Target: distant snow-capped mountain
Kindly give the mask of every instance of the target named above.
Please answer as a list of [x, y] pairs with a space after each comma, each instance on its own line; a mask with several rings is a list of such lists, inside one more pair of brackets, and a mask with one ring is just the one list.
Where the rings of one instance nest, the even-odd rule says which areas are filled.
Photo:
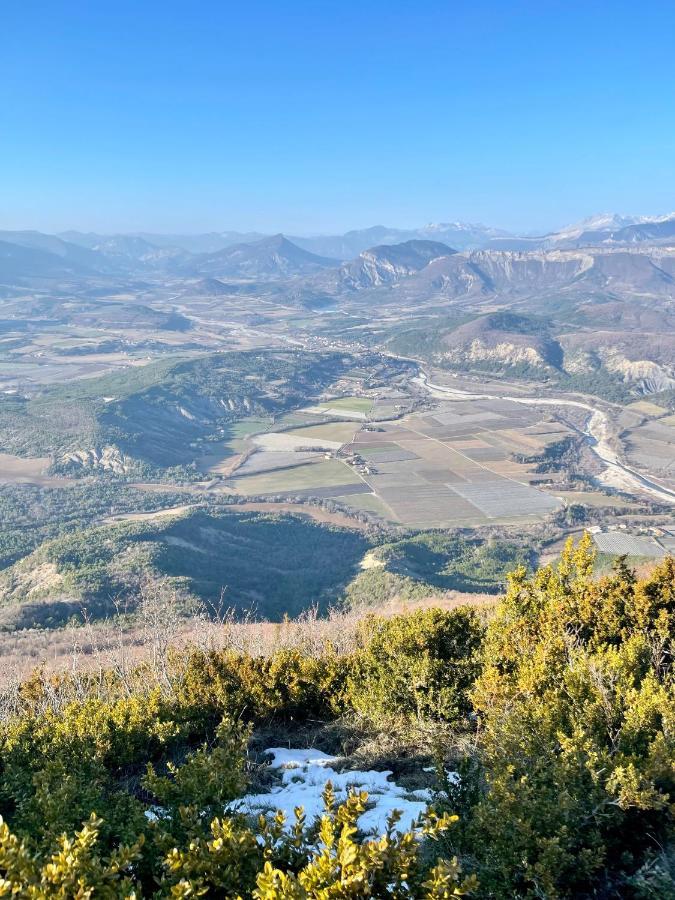
[[342, 235], [322, 235], [306, 237], [291, 237], [293, 242], [311, 252], [341, 260], [353, 259], [363, 252], [375, 246], [393, 245], [418, 240], [431, 240], [445, 243], [457, 250], [483, 249], [493, 240], [512, 237], [508, 232], [480, 224], [455, 222], [453, 223], [430, 223], [419, 228], [409, 229], [398, 229], [379, 225], [364, 229], [350, 231]]
[[613, 213], [601, 213], [584, 218], [579, 221], [566, 226], [554, 233], [559, 240], [575, 238], [586, 232], [607, 231], [616, 231], [626, 226], [646, 221], [646, 217], [629, 216]]
[[478, 223], [450, 222], [452, 223], [430, 223], [416, 230], [419, 236], [441, 241], [459, 249], [478, 249], [486, 246], [491, 239], [506, 238], [513, 236], [510, 232]]
[[611, 243], [632, 243], [667, 240], [675, 238], [675, 213], [658, 216], [629, 216], [612, 213], [603, 213], [581, 220], [545, 237], [543, 246], [568, 246], [597, 245]]

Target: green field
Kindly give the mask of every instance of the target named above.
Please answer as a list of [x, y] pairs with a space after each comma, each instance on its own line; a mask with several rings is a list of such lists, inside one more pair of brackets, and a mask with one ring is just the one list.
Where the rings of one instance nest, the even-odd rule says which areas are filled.
[[228, 432], [232, 439], [237, 438], [244, 438], [252, 434], [259, 433], [266, 430], [272, 423], [272, 418], [266, 418], [250, 417], [231, 423], [228, 427]]
[[344, 398], [332, 399], [321, 404], [331, 409], [343, 410], [348, 412], [351, 411], [361, 413], [368, 413], [372, 409], [373, 403], [372, 399], [365, 397], [342, 397]]
[[578, 504], [598, 508], [628, 509], [636, 505], [625, 501], [618, 497], [609, 496], [600, 492], [588, 491], [554, 491], [555, 496], [561, 497], [569, 504]]
[[359, 480], [357, 475], [347, 465], [336, 460], [326, 460], [316, 463], [310, 463], [292, 468], [280, 470], [267, 474], [244, 476], [236, 480], [236, 488], [238, 492], [249, 496], [272, 493], [284, 494], [297, 490], [352, 484]]
[[272, 419], [256, 417], [242, 419], [227, 425], [224, 446], [236, 453], [242, 452], [246, 447], [246, 439], [252, 435], [266, 431], [272, 425]]
[[387, 442], [383, 441], [372, 447], [365, 445], [359, 445], [357, 449], [359, 455], [366, 459], [372, 457], [376, 458], [378, 454], [391, 451], [398, 451], [402, 449], [401, 445], [394, 442]]
[[669, 410], [656, 404], [645, 400], [639, 400], [627, 405], [626, 409], [636, 411], [651, 416], [662, 416], [668, 413]]
[[306, 425], [316, 424], [316, 415], [301, 411], [292, 411], [275, 417], [275, 425], [278, 427], [285, 426], [283, 427], [294, 426], [298, 427]]

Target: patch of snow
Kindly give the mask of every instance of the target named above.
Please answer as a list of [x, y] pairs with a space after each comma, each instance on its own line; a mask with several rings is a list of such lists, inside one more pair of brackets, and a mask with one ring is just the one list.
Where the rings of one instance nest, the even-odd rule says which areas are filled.
[[367, 792], [369, 796], [369, 808], [359, 817], [358, 826], [366, 834], [381, 834], [385, 831], [388, 817], [395, 809], [403, 813], [397, 827], [402, 831], [407, 830], [420, 815], [424, 814], [432, 798], [429, 790], [408, 791], [391, 781], [392, 771], [373, 771], [349, 770], [338, 772], [335, 767], [341, 759], [313, 749], [272, 748], [267, 751], [273, 758], [270, 767], [278, 770], [283, 782], [268, 793], [250, 794], [231, 804], [229, 808], [253, 815], [281, 810], [286, 814], [288, 828], [295, 822], [294, 808], [302, 806], [309, 824], [324, 813], [322, 795], [327, 781], [331, 781], [338, 804], [346, 800], [350, 789]]

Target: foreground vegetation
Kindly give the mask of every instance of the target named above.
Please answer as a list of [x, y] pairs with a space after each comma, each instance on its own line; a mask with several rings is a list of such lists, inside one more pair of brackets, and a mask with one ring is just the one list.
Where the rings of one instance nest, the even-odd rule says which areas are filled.
[[[565, 898], [580, 897], [668, 898], [675, 894], [675, 692], [673, 654], [675, 631], [675, 561], [669, 558], [640, 580], [620, 561], [612, 573], [595, 581], [590, 540], [568, 547], [559, 564], [528, 575], [523, 566], [512, 574], [507, 594], [488, 623], [468, 608], [362, 620], [355, 642], [345, 650], [328, 639], [307, 650], [288, 649], [265, 656], [232, 650], [189, 649], [165, 654], [138, 668], [52, 676], [39, 672], [4, 701], [5, 716], [0, 729], [0, 870], [3, 892], [24, 896], [199, 896], [276, 898], [405, 897]], [[377, 746], [426, 768], [434, 757], [439, 777], [434, 811], [412, 831], [397, 832], [395, 820], [382, 840], [362, 839], [355, 821], [368, 798], [356, 794], [337, 810], [328, 787], [326, 816], [316, 828], [299, 813], [297, 823], [285, 826], [279, 817], [253, 822], [229, 806], [261, 772], [255, 753], [276, 740], [303, 746], [316, 742], [333, 751], [377, 757]], [[444, 776], [448, 766], [461, 773], [458, 781]]]

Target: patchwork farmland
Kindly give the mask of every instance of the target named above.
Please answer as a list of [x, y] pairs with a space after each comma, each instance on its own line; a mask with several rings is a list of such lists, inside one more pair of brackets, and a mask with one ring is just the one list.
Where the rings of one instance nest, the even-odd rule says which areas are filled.
[[[280, 424], [286, 428], [249, 435], [246, 458], [227, 481], [227, 487], [240, 496], [280, 496], [334, 498], [353, 508], [372, 512], [393, 523], [415, 528], [468, 527], [492, 524], [536, 523], [562, 506], [564, 501], [538, 484], [546, 479], [532, 463], [517, 461], [537, 456], [570, 433], [568, 427], [555, 419], [551, 412], [506, 401], [473, 400], [441, 401], [432, 409], [383, 420], [375, 419], [385, 403], [364, 398], [339, 398], [293, 414]], [[390, 413], [396, 411], [392, 400], [387, 401]], [[305, 424], [312, 417], [317, 424]]]
[[627, 459], [637, 468], [658, 476], [666, 487], [675, 487], [675, 418], [666, 408], [647, 401], [639, 401], [626, 407], [620, 416], [619, 423], [624, 429], [621, 436], [626, 450]]

